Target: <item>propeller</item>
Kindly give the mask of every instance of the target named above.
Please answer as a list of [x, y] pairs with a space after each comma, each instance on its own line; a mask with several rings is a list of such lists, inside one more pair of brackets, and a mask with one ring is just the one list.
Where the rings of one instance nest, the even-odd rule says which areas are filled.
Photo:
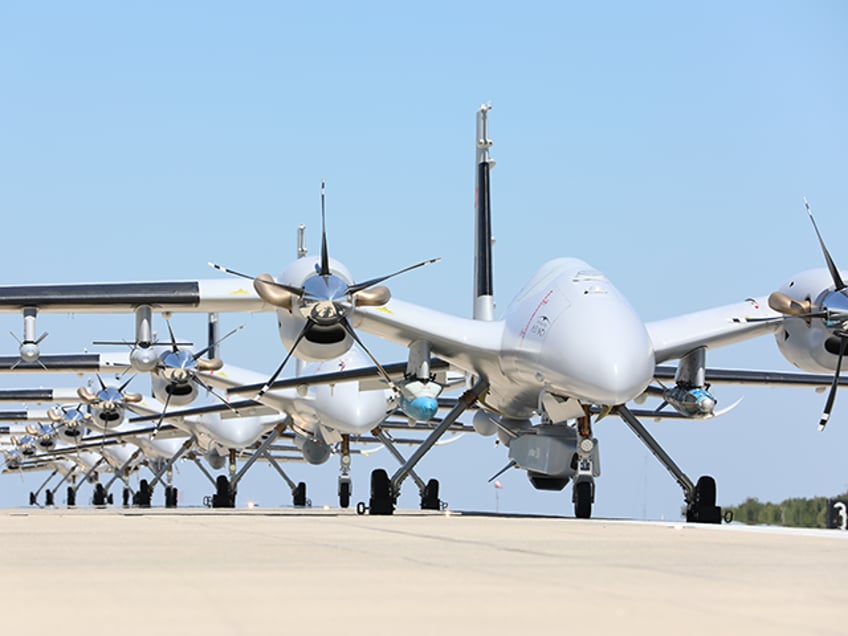
[[777, 290], [769, 295], [768, 304], [773, 310], [784, 315], [806, 319], [822, 318], [826, 327], [832, 330], [832, 335], [825, 340], [825, 349], [838, 357], [832, 383], [818, 427], [818, 431], [823, 431], [829, 419], [836, 396], [843, 358], [848, 346], [848, 294], [846, 294], [846, 286], [817, 226], [808, 201], [804, 198], [804, 206], [815, 232], [834, 287], [823, 295], [818, 307], [814, 307], [810, 299], [799, 301]]
[[315, 274], [308, 277], [300, 287], [277, 282], [269, 273], [252, 276], [209, 262], [210, 267], [222, 272], [253, 281], [255, 291], [267, 303], [291, 312], [298, 311], [305, 320], [305, 324], [295, 339], [291, 348], [281, 364], [259, 391], [255, 399], [260, 399], [280, 374], [302, 340], [311, 336], [320, 338], [323, 333], [343, 331], [357, 343], [375, 364], [378, 370], [392, 388], [396, 385], [357, 335], [348, 317], [354, 306], [384, 306], [391, 298], [390, 290], [380, 284], [398, 275], [438, 262], [440, 258], [429, 259], [388, 274], [357, 283], [349, 283], [331, 271], [326, 228], [325, 199], [325, 183], [322, 179], [321, 190], [322, 233], [320, 261], [315, 265]]
[[169, 404], [178, 387], [193, 383], [202, 388], [226, 405], [234, 414], [238, 415], [238, 411], [222, 396], [207, 383], [198, 377], [197, 373], [216, 371], [223, 367], [223, 361], [219, 358], [203, 358], [202, 356], [228, 338], [242, 329], [245, 325], [240, 325], [203, 349], [195, 353], [180, 348], [175, 336], [169, 320], [166, 320], [170, 341], [170, 351], [163, 352], [159, 359], [155, 372], [162, 376], [168, 383], [166, 390], [166, 398], [162, 412], [154, 428], [151, 438], [155, 438], [159, 431], [166, 415]]
[[82, 427], [87, 427], [92, 418], [91, 414], [82, 410], [82, 404], [79, 404], [76, 408], [68, 409], [61, 405], [47, 411], [47, 416], [57, 427], [57, 433], [61, 431], [65, 435], [77, 441], [83, 433]]
[[141, 394], [125, 392], [126, 388], [135, 376], [131, 377], [118, 387], [106, 385], [98, 373], [96, 376], [100, 386], [99, 390], [92, 392], [87, 386], [78, 387], [77, 394], [83, 402], [89, 406], [91, 410], [95, 412], [97, 419], [102, 421], [106, 426], [122, 421], [127, 404], [138, 403], [143, 399]]

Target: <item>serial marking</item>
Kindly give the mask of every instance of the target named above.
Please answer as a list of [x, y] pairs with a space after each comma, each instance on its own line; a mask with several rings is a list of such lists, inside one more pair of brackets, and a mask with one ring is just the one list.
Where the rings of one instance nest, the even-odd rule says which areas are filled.
[[[554, 294], [554, 289], [550, 289], [538, 304], [530, 316], [522, 331], [521, 329], [520, 336], [521, 342], [523, 343], [528, 330], [533, 322], [538, 313], [544, 306], [548, 304], [550, 297]], [[537, 330], [533, 332], [542, 337], [547, 326], [540, 326], [539, 329], [543, 332], [539, 335]]]

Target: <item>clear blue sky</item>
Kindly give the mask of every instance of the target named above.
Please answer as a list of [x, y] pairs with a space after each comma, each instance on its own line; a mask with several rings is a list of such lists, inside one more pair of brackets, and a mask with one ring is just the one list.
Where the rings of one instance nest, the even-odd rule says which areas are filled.
[[[210, 259], [246, 272], [279, 271], [294, 257], [296, 225], [307, 223], [310, 248], [317, 250], [320, 179], [327, 177], [330, 250], [362, 280], [438, 254], [443, 262], [393, 282], [395, 296], [467, 316], [471, 309], [474, 116], [479, 103], [492, 100], [495, 292], [501, 310], [540, 264], [557, 255], [580, 256], [608, 275], [647, 321], [769, 293], [793, 273], [821, 265], [821, 256], [800, 202], [807, 195], [838, 264], [848, 267], [845, 164], [848, 145], [848, 9], [843, 2], [583, 3], [426, 3], [413, 8], [397, 3], [161, 3], [7, 3], [0, 5], [0, 193], [7, 283], [211, 278]], [[848, 488], [843, 452], [848, 448], [848, 395], [840, 396], [826, 434], [815, 431], [825, 397], [803, 389], [717, 389], [720, 405], [746, 396], [737, 411], [717, 421], [650, 424], [685, 471], [715, 474], [721, 504], [737, 503], [749, 495], [763, 499], [834, 494]], [[677, 518], [682, 500], [679, 489], [618, 419], [596, 426], [603, 453], [595, 515]], [[443, 497], [455, 507], [493, 509], [496, 499], [487, 478], [506, 462], [506, 452], [487, 439], [467, 437], [425, 459], [421, 473], [443, 479]], [[50, 330], [44, 352], [78, 351], [97, 338], [131, 338], [132, 317], [41, 316], [38, 328]], [[224, 329], [244, 322], [248, 327], [224, 346], [227, 362], [271, 372], [284, 354], [270, 315], [224, 317]], [[501, 510], [571, 514], [570, 493], [536, 493], [518, 470], [502, 477]], [[770, 337], [710, 354], [712, 365], [788, 369]], [[308, 481], [314, 503], [335, 503], [337, 462], [320, 467], [291, 465], [291, 476]], [[241, 488], [241, 497], [269, 505], [291, 501], [269, 467], [259, 466]], [[375, 466], [395, 467], [384, 450], [355, 464], [354, 501], [367, 497], [367, 474]], [[0, 505], [22, 505], [29, 484], [9, 475], [0, 480]], [[179, 469], [186, 504], [209, 491], [190, 464]], [[174, 328], [191, 338], [204, 339], [203, 317], [177, 317]], [[76, 378], [3, 377], [5, 385], [75, 384]], [[402, 350], [368, 339], [383, 360], [400, 359]], [[4, 316], [0, 331], [21, 331], [20, 316]], [[400, 504], [416, 506], [415, 488], [409, 481]], [[16, 352], [10, 337], [0, 351]]]

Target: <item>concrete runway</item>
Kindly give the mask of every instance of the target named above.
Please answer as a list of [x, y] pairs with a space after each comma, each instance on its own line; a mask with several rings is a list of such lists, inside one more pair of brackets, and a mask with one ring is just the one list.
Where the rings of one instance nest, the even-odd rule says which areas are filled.
[[337, 510], [77, 510], [0, 510], [0, 593], [4, 631], [21, 634], [253, 634], [257, 633], [412, 634], [531, 634], [543, 629], [562, 634], [727, 634], [846, 634], [848, 534], [837, 531], [781, 531], [734, 526], [710, 527], [680, 524], [411, 512], [375, 518]]

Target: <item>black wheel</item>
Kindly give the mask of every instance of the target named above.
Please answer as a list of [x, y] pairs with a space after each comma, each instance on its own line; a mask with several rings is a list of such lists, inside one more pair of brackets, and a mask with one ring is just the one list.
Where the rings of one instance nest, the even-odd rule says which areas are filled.
[[351, 482], [348, 480], [343, 480], [339, 482], [339, 503], [341, 508], [347, 508], [350, 506], [351, 488]]
[[37, 505], [37, 498], [35, 494], [36, 493], [30, 492], [29, 495], [29, 504], [32, 506]]
[[112, 494], [110, 492], [107, 497], [107, 502], [109, 505], [113, 505], [114, 503], [114, 499]]
[[439, 482], [435, 479], [430, 479], [426, 485], [421, 495], [421, 504], [420, 506], [422, 510], [441, 510], [441, 502], [439, 498]]
[[101, 483], [96, 484], [92, 500], [93, 505], [97, 507], [104, 507], [106, 504], [106, 493], [105, 489]]
[[235, 493], [231, 492], [229, 480], [225, 475], [219, 475], [216, 480], [216, 493], [213, 497], [212, 502], [212, 508], [233, 508], [235, 504]]
[[165, 508], [177, 508], [177, 488], [170, 486], [166, 486], [165, 495]]
[[293, 505], [296, 507], [306, 507], [306, 486], [305, 482], [299, 482], [295, 488], [293, 492]]
[[394, 508], [394, 498], [391, 492], [391, 483], [385, 469], [377, 469], [371, 472], [371, 494], [369, 504], [369, 515], [389, 515], [393, 514]]
[[45, 496], [45, 505], [48, 506], [53, 506], [54, 504], [54, 496], [53, 491], [49, 490], [47, 490]]
[[67, 487], [67, 506], [71, 507], [75, 506], [76, 495], [76, 491], [71, 487]]
[[149, 483], [146, 479], [142, 479], [139, 484], [138, 499], [138, 506], [142, 508], [147, 508], [151, 507], [152, 493]]
[[131, 501], [132, 494], [129, 488], [124, 487], [122, 495], [122, 503], [123, 507], [127, 507], [130, 505]]
[[687, 521], [699, 523], [709, 523], [720, 524], [722, 519], [722, 513], [721, 508], [715, 505], [716, 499], [716, 486], [714, 478], [710, 476], [703, 476], [699, 478], [695, 488], [693, 500], [688, 507], [686, 514]]
[[575, 484], [574, 502], [575, 518], [586, 519], [591, 518], [592, 498], [592, 484], [588, 481], [583, 481]]
[[695, 501], [696, 505], [707, 507], [711, 507], [715, 506], [716, 500], [716, 484], [714, 478], [710, 476], [701, 476], [698, 480], [695, 490]]

